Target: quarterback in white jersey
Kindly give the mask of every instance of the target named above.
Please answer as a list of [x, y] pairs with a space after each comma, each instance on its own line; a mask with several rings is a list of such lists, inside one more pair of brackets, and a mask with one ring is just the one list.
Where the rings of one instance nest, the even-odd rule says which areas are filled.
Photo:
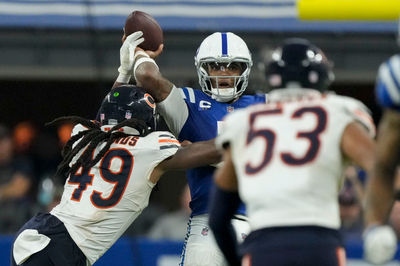
[[[228, 250], [227, 238], [226, 221], [235, 205], [235, 193], [246, 205], [251, 232], [242, 245], [243, 265], [272, 265], [343, 265], [344, 255], [338, 231], [340, 224], [338, 194], [343, 181], [343, 171], [349, 159], [368, 170], [373, 161], [375, 128], [367, 108], [358, 100], [312, 89], [296, 88], [274, 89], [268, 96], [268, 102], [236, 111], [225, 118], [222, 133], [216, 140], [217, 146], [225, 148], [224, 165], [216, 175], [217, 192], [213, 201], [210, 214], [210, 225], [224, 253], [233, 264], [239, 265], [239, 260], [232, 250]], [[295, 56], [300, 55], [299, 51], [312, 51], [314, 55], [322, 54], [307, 42], [296, 40], [284, 44], [282, 56], [286, 53], [296, 51]]]
[[[64, 153], [64, 160], [58, 169], [58, 173], [70, 175], [66, 180], [61, 201], [49, 214], [40, 214], [31, 219], [20, 231], [13, 245], [13, 265], [53, 265], [48, 262], [52, 261], [56, 265], [92, 265], [109, 249], [140, 214], [148, 204], [151, 191], [163, 173], [168, 170], [185, 168], [219, 161], [212, 142], [192, 144], [180, 149], [180, 144], [169, 131], [151, 131], [155, 129], [155, 106], [153, 98], [135, 86], [122, 86], [113, 89], [104, 100], [98, 114], [101, 129], [91, 122], [82, 121], [83, 125], [79, 124], [74, 128], [71, 140], [66, 146], [70, 152]], [[59, 232], [67, 235], [67, 239], [60, 239]]]

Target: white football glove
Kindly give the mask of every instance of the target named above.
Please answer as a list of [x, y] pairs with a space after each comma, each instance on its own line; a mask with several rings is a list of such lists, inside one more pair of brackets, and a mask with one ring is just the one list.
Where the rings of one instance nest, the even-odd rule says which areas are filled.
[[133, 72], [134, 63], [135, 57], [134, 58], [135, 48], [144, 41], [143, 34], [143, 32], [139, 31], [137, 31], [128, 36], [125, 40], [120, 49], [120, 66], [118, 69], [119, 75], [116, 81], [120, 83], [128, 83], [130, 79]]
[[369, 262], [376, 265], [381, 265], [393, 259], [397, 249], [397, 238], [395, 233], [391, 226], [385, 225], [380, 225], [378, 226], [372, 226], [365, 231], [363, 235], [364, 241], [364, 258]]

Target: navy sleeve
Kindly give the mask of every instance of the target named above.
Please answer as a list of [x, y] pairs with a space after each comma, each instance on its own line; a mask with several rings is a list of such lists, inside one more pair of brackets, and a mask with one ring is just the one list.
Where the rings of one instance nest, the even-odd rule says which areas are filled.
[[235, 213], [240, 204], [240, 200], [239, 196], [237, 192], [232, 192], [226, 191], [214, 186], [211, 196], [210, 202], [209, 225], [212, 230], [215, 237], [217, 243], [229, 264], [229, 265], [240, 266], [241, 262], [240, 258], [238, 254], [237, 245], [236, 235], [233, 227], [231, 221], [231, 219]]

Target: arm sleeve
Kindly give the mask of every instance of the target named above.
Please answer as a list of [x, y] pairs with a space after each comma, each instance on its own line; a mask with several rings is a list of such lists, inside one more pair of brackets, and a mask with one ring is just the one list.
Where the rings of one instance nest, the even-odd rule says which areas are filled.
[[[181, 146], [179, 142], [170, 132], [166, 131], [155, 131], [144, 137], [145, 141], [146, 141], [141, 148], [143, 149], [142, 155], [146, 163], [152, 171], [158, 165], [162, 162], [170, 157], [175, 155], [175, 154]], [[132, 149], [139, 149], [139, 147], [132, 147]], [[152, 186], [155, 184], [148, 183]], [[150, 175], [147, 177], [150, 178]]]
[[186, 121], [189, 115], [188, 107], [184, 99], [185, 97], [184, 93], [183, 93], [182, 89], [178, 88], [174, 86], [171, 91], [167, 98], [160, 102], [157, 106], [160, 113], [163, 117], [167, 125], [173, 134], [178, 137], [180, 132]]
[[158, 154], [157, 159], [154, 155], [153, 159], [156, 163], [157, 164], [170, 157], [174, 155], [178, 150], [181, 146], [179, 142], [170, 132], [166, 131], [158, 131], [157, 133], [156, 131], [157, 137], [155, 140], [157, 142], [156, 147], [158, 147]]
[[229, 264], [230, 265], [238, 266], [241, 265], [240, 258], [238, 254], [237, 247], [236, 235], [233, 227], [231, 223], [231, 219], [235, 213], [240, 204], [240, 200], [238, 192], [229, 192], [221, 189], [214, 185], [214, 189], [211, 196], [210, 202], [209, 225], [212, 230], [215, 237], [217, 243]]

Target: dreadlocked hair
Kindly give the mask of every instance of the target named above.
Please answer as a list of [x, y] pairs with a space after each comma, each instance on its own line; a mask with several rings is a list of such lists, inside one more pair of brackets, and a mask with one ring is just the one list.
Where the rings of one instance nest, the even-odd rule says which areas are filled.
[[[89, 120], [78, 116], [67, 116], [58, 118], [46, 124], [47, 127], [61, 122], [69, 121], [78, 124], [78, 122], [89, 129], [82, 131], [71, 137], [65, 145], [61, 153], [63, 159], [57, 168], [55, 176], [62, 176], [66, 178], [72, 173], [76, 173], [79, 168], [88, 169], [94, 166], [105, 154], [109, 149], [112, 143], [119, 138], [128, 136], [130, 135], [118, 130], [125, 126], [137, 129], [140, 136], [145, 136], [149, 133], [149, 129], [145, 122], [134, 118], [122, 121], [122, 122], [114, 126], [107, 132], [101, 130], [100, 124], [96, 121]], [[91, 158], [95, 148], [102, 142], [106, 143], [93, 160]], [[70, 168], [69, 166], [70, 162], [78, 153], [81, 150], [87, 146], [87, 147], [82, 154]], [[80, 139], [81, 139], [74, 148], [73, 144]]]

